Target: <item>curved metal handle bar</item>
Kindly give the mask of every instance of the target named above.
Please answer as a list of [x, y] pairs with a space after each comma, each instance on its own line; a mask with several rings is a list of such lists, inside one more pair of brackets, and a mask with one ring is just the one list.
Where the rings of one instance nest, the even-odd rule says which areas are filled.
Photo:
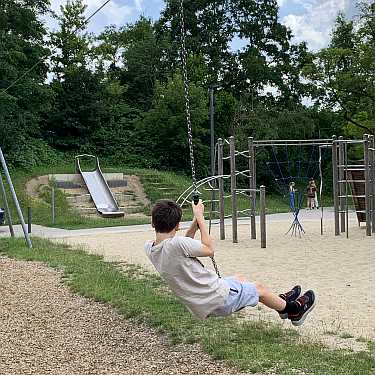
[[[193, 185], [191, 185], [179, 196], [176, 202], [178, 204], [181, 206], [185, 204], [188, 199], [194, 192], [194, 190], [195, 190]], [[220, 176], [210, 176], [203, 179], [197, 182], [195, 188], [197, 189], [203, 185], [211, 181], [213, 181], [219, 178], [224, 178], [227, 176], [223, 175], [218, 175]], [[183, 199], [183, 200], [180, 204], [180, 200]], [[187, 194], [187, 195], [184, 199], [185, 194]]]
[[[176, 203], [180, 205], [181, 206], [186, 203], [186, 202], [190, 196], [194, 193], [194, 189], [193, 185], [191, 185], [180, 195], [176, 201]], [[201, 180], [196, 183], [196, 189], [207, 183], [208, 183], [211, 188], [210, 182], [211, 182], [220, 178], [227, 179], [228, 179], [232, 176], [229, 175], [219, 175], [215, 176], [210, 176], [205, 178]], [[237, 171], [237, 173], [235, 173], [235, 176], [241, 175], [245, 175], [241, 172]], [[182, 203], [179, 203], [181, 199], [183, 199]], [[183, 198], [186, 194], [188, 195], [184, 198]], [[248, 177], [250, 176], [246, 175], [244, 176]]]

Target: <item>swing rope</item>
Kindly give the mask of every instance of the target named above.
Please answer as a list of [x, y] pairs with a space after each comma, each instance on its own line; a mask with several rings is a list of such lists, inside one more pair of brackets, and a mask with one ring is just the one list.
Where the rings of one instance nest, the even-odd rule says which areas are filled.
[[[181, 36], [181, 52], [182, 68], [184, 91], [185, 105], [185, 109], [186, 119], [188, 131], [188, 139], [190, 159], [191, 172], [193, 189], [193, 198], [194, 204], [198, 204], [199, 200], [199, 194], [197, 190], [197, 184], [195, 166], [195, 162], [193, 144], [193, 139], [191, 119], [190, 100], [190, 93], [187, 66], [186, 34], [185, 25], [184, 9], [183, 0], [180, 0], [179, 9], [180, 16]], [[219, 278], [221, 276], [218, 267], [214, 258], [214, 256], [210, 257], [215, 271]]]

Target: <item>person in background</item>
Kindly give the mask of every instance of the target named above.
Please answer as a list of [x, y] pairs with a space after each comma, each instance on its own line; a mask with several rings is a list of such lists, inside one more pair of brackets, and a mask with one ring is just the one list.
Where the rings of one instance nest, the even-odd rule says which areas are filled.
[[312, 180], [312, 184], [315, 188], [314, 206], [314, 208], [318, 209], [319, 207], [318, 195], [318, 191], [317, 186], [314, 180]]
[[316, 187], [315, 183], [313, 179], [311, 179], [307, 187], [307, 208], [311, 210], [311, 209], [315, 208], [315, 203]]
[[295, 186], [295, 182], [291, 181], [289, 185], [289, 196], [290, 202], [289, 200], [290, 206], [290, 208], [292, 212], [295, 212], [295, 195], [296, 191]]

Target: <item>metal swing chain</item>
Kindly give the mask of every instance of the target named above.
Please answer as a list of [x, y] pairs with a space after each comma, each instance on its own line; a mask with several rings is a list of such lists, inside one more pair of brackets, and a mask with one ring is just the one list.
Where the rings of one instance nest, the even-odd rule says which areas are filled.
[[[193, 197], [194, 201], [199, 198], [197, 190], [197, 185], [195, 167], [195, 162], [193, 144], [193, 139], [191, 119], [189, 87], [189, 83], [187, 69], [187, 61], [186, 38], [185, 24], [184, 9], [183, 0], [180, 0], [179, 4], [181, 31], [181, 49], [182, 69], [184, 89], [185, 107], [186, 120], [188, 129], [188, 138], [190, 158], [191, 171], [193, 187]], [[221, 277], [218, 267], [215, 260], [212, 255], [211, 259], [214, 269], [218, 277]]]
[[190, 106], [189, 83], [187, 69], [187, 61], [186, 38], [185, 24], [184, 11], [183, 0], [180, 0], [180, 8], [181, 34], [181, 49], [182, 69], [184, 89], [185, 107], [185, 111], [188, 130], [188, 139], [190, 156], [191, 172], [194, 192], [196, 192], [197, 188], [196, 174], [195, 169], [195, 162], [193, 146], [193, 140], [191, 118]]

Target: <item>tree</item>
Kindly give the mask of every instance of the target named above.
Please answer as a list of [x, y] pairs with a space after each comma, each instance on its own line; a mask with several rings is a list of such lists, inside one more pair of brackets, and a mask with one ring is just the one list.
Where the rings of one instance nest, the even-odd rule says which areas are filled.
[[142, 110], [147, 110], [150, 108], [157, 79], [160, 82], [166, 82], [167, 78], [167, 73], [171, 74], [165, 60], [164, 51], [167, 47], [167, 41], [161, 36], [157, 36], [155, 32], [153, 23], [148, 19], [142, 17], [133, 25], [128, 25], [123, 31], [123, 37], [125, 41], [122, 56], [122, 60], [123, 66], [121, 70], [120, 79], [121, 83], [127, 86], [125, 97], [132, 105]]
[[54, 107], [50, 115], [46, 131], [50, 142], [56, 147], [63, 150], [72, 150], [76, 151], [89, 148], [92, 135], [101, 125], [101, 118], [105, 110], [101, 98], [101, 72], [93, 72], [90, 67], [93, 50], [91, 46], [91, 36], [87, 33], [84, 14], [86, 7], [81, 0], [73, 0], [60, 8], [61, 15], [56, 16], [59, 23], [59, 30], [51, 34], [51, 45], [57, 51], [51, 60], [54, 77], [51, 86], [55, 94]]
[[[175, 74], [166, 84], [158, 84], [157, 86], [152, 108], [144, 115], [144, 119], [138, 124], [139, 154], [143, 156], [143, 162], [150, 167], [165, 169], [171, 169], [179, 171], [185, 171], [190, 174], [189, 154], [187, 128], [185, 113], [185, 105], [182, 80], [180, 75]], [[207, 98], [205, 90], [199, 88], [192, 84], [190, 88], [190, 98], [193, 138], [197, 172], [201, 175], [205, 175], [208, 169], [209, 151], [205, 141], [207, 134]]]
[[[200, 0], [196, 1], [184, 2], [184, 21], [186, 32], [186, 43], [189, 54], [193, 56], [201, 56], [205, 65], [208, 67], [205, 79], [205, 85], [218, 82], [222, 79], [224, 73], [230, 66], [232, 55], [229, 48], [230, 43], [234, 36], [231, 17], [229, 11], [229, 2], [224, 0]], [[179, 8], [180, 4], [180, 0], [168, 0], [160, 19], [156, 26], [159, 34], [168, 39], [172, 48], [166, 54], [172, 69], [176, 70], [180, 64], [181, 36], [181, 21]]]
[[314, 98], [320, 106], [341, 112], [347, 125], [347, 131], [353, 135], [359, 135], [365, 133], [375, 134], [375, 115], [374, 111], [375, 91], [375, 39], [374, 34], [375, 4], [362, 4], [360, 20], [356, 26], [353, 21], [347, 21], [342, 14], [338, 16], [329, 46], [315, 54], [313, 63], [307, 66], [304, 71], [305, 76], [311, 80], [315, 87]]
[[21, 0], [2, 0], [0, 7], [0, 145], [8, 155], [8, 160], [15, 165], [21, 165], [28, 157], [25, 145], [30, 142], [31, 137], [40, 138], [40, 125], [49, 109], [50, 97], [50, 92], [44, 83], [47, 75], [47, 65], [46, 61], [49, 55], [49, 50], [44, 45], [44, 39], [46, 31], [40, 18], [47, 13], [48, 5], [48, 0], [36, 0], [32, 2]]

